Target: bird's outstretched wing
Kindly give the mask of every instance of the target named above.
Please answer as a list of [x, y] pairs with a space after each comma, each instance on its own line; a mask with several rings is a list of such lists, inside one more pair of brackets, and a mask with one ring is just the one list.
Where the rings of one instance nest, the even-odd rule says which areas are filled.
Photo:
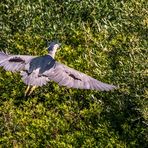
[[3, 67], [5, 70], [15, 72], [23, 70], [26, 64], [30, 62], [30, 60], [34, 58], [36, 56], [21, 55], [10, 55], [6, 53], [0, 51], [0, 67]]
[[63, 64], [61, 64], [57, 62], [56, 61], [53, 67], [54, 68], [49, 69], [49, 70], [44, 72], [43, 75], [47, 76], [49, 79], [54, 81], [58, 83], [59, 85], [64, 86], [71, 88], [88, 89], [94, 90], [107, 91], [117, 88], [113, 85], [110, 85], [99, 81], [85, 74], [71, 68]]

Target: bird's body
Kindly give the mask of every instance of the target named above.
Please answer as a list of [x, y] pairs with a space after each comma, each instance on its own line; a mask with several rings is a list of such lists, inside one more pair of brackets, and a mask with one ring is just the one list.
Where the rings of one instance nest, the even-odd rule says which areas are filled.
[[25, 84], [29, 86], [41, 86], [45, 85], [51, 80], [52, 80], [58, 83], [59, 85], [64, 86], [71, 88], [88, 89], [95, 90], [108, 91], [117, 88], [113, 85], [107, 84], [99, 81], [85, 74], [71, 68], [67, 66], [56, 61], [55, 62], [54, 56], [57, 48], [58, 48], [57, 44], [53, 43], [51, 43], [49, 53], [48, 55], [41, 56], [37, 56], [17, 55], [10, 55], [3, 52], [0, 52], [0, 67], [2, 67], [6, 70], [14, 72], [20, 72], [20, 73]]

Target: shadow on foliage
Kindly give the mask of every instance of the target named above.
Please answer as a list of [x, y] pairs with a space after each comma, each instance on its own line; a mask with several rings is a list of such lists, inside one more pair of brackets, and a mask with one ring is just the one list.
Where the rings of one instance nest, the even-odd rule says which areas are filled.
[[[116, 134], [118, 134], [121, 140], [127, 142], [125, 143], [130, 144], [132, 143], [134, 139], [136, 139], [135, 144], [135, 145], [140, 146], [142, 143], [143, 147], [146, 147], [146, 139], [145, 135], [146, 129], [147, 124], [143, 124], [146, 122], [141, 113], [138, 109], [140, 107], [137, 103], [136, 100], [136, 96], [135, 96], [132, 94], [127, 94], [124, 92], [117, 92], [115, 95], [115, 97], [111, 98], [108, 96], [103, 99], [104, 101], [104, 105], [105, 107], [103, 112], [102, 113], [103, 118], [104, 118], [109, 122], [111, 127], [110, 129], [114, 129]], [[110, 107], [110, 109], [106, 109], [109, 107]]]

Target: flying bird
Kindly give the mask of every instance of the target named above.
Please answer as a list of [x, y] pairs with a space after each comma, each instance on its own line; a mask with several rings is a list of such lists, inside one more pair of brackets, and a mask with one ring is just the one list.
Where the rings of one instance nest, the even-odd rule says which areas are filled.
[[19, 72], [22, 77], [23, 82], [28, 86], [25, 92], [25, 95], [30, 95], [36, 87], [45, 85], [50, 81], [52, 80], [57, 83], [61, 86], [65, 86], [69, 88], [86, 89], [104, 91], [108, 91], [116, 88], [116, 86], [101, 82], [85, 74], [67, 66], [56, 61], [54, 58], [57, 50], [60, 46], [59, 44], [55, 42], [51, 42], [48, 48], [48, 54], [46, 55], [40, 56], [20, 55], [12, 55], [1, 51], [0, 54], [0, 67], [2, 67], [7, 71], [15, 72]]

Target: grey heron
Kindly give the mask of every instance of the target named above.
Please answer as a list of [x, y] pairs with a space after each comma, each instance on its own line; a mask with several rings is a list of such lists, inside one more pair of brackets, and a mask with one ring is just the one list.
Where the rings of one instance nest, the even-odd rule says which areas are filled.
[[56, 52], [59, 47], [59, 44], [55, 42], [51, 42], [49, 47], [48, 48], [48, 54], [46, 55], [40, 56], [20, 55], [12, 55], [1, 51], [0, 54], [0, 67], [2, 67], [7, 71], [15, 72], [19, 72], [22, 77], [23, 82], [28, 86], [26, 90], [25, 95], [30, 91], [29, 96], [35, 88], [35, 87], [40, 86], [46, 85], [50, 80], [52, 80], [59, 84], [61, 86], [65, 86], [69, 88], [86, 89], [96, 90], [103, 91], [108, 91], [116, 88], [116, 86], [101, 82], [85, 74], [67, 66], [58, 62], [54, 59], [55, 55]]

